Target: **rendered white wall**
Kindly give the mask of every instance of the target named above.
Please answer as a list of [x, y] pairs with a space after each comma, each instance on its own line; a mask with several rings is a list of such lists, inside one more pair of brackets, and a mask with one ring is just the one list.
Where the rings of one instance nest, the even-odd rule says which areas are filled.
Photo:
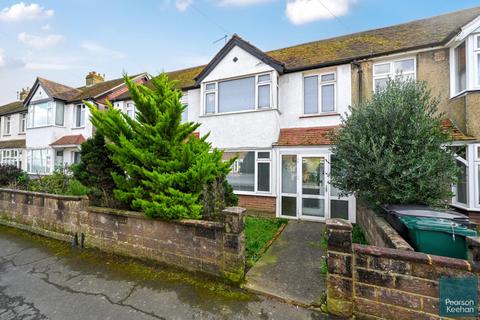
[[[0, 141], [16, 140], [25, 139], [25, 133], [20, 133], [20, 113], [16, 113], [14, 114], [9, 115], [5, 116], [2, 116], [0, 121], [1, 125], [0, 130]], [[5, 135], [5, 125], [7, 116], [11, 117], [10, 131], [10, 135]]]

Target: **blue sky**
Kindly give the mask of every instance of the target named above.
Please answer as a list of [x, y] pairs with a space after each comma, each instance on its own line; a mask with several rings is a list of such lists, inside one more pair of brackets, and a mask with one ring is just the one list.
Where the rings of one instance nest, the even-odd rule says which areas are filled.
[[236, 33], [263, 50], [268, 50], [399, 23], [479, 5], [478, 1], [468, 0], [457, 1], [451, 0], [394, 1], [368, 0], [140, 0], [134, 1], [108, 0], [37, 0], [30, 2], [0, 0], [0, 104], [15, 100], [17, 91], [33, 84], [37, 75], [72, 86], [84, 85], [84, 76], [90, 71], [104, 73], [107, 79], [119, 77], [124, 70], [131, 74], [146, 71], [153, 74], [207, 63], [225, 42], [213, 42], [225, 35]]

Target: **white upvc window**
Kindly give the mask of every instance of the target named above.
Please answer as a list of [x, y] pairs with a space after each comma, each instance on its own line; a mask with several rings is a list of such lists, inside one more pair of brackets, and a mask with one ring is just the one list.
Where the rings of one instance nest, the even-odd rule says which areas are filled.
[[11, 116], [5, 116], [4, 119], [4, 135], [10, 135], [11, 133]]
[[272, 94], [272, 73], [260, 73], [262, 74], [253, 75], [220, 81], [208, 82], [203, 85], [203, 109], [205, 115], [212, 114], [233, 113], [237, 112], [252, 111], [272, 108], [273, 103]]
[[373, 65], [373, 88], [374, 92], [377, 88], [383, 88], [387, 85], [388, 79], [416, 79], [416, 59], [413, 57], [408, 57], [394, 60], [378, 62]]
[[46, 174], [51, 172], [52, 162], [51, 153], [51, 149], [31, 149], [27, 151], [27, 172], [33, 174]]
[[224, 153], [224, 159], [227, 160], [236, 156], [237, 158], [232, 165], [231, 171], [226, 178], [236, 193], [247, 193], [270, 194], [272, 190], [272, 153], [268, 150], [264, 151], [260, 150], [258, 151], [244, 151], [234, 152], [230, 151]]
[[182, 95], [183, 93], [181, 100], [181, 104], [185, 106], [185, 108], [182, 113], [182, 123], [184, 123], [188, 122], [188, 92], [183, 92]]
[[454, 93], [457, 94], [461, 93], [467, 89], [467, 67], [466, 46], [466, 42], [463, 42], [453, 49], [453, 66], [454, 73], [453, 75], [454, 79], [453, 83]]
[[126, 113], [130, 118], [135, 119], [136, 115], [136, 109], [134, 103], [127, 103], [126, 106]]
[[73, 164], [77, 164], [80, 163], [81, 153], [78, 151], [72, 151], [72, 157], [71, 155], [72, 161]]
[[475, 83], [477, 87], [480, 87], [480, 34], [478, 34], [474, 36], [473, 54], [474, 60], [475, 69], [474, 67], [475, 73], [474, 71], [475, 77]]
[[336, 111], [336, 73], [332, 72], [314, 75], [307, 75], [303, 77], [304, 101], [304, 106], [303, 111], [304, 115], [308, 115], [324, 113], [331, 113]]
[[32, 128], [48, 126], [57, 125], [63, 125], [64, 115], [64, 104], [60, 102], [52, 101], [36, 104], [32, 104], [28, 106], [27, 124], [27, 128]]
[[23, 153], [21, 149], [2, 149], [0, 153], [0, 163], [6, 165], [13, 165], [21, 169], [22, 167], [22, 161]]
[[77, 104], [76, 106], [75, 104], [74, 115], [74, 127], [79, 128], [81, 128], [85, 126], [85, 115], [86, 109], [84, 104]]
[[25, 133], [27, 125], [27, 114], [25, 113], [21, 113], [23, 114], [20, 114], [19, 133]]

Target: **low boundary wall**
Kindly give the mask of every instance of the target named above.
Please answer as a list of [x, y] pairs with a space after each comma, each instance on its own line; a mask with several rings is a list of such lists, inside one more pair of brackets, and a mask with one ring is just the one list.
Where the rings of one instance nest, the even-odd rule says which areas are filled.
[[0, 189], [0, 223], [61, 240], [98, 248], [102, 250], [124, 255], [153, 260], [163, 263], [224, 278], [236, 282], [243, 280], [245, 265], [244, 208], [225, 208], [222, 222], [194, 220], [165, 221], [146, 218], [142, 213], [88, 206], [88, 199], [84, 197], [54, 195], [17, 190]]
[[327, 306], [330, 313], [346, 317], [355, 316], [356, 319], [439, 319], [439, 278], [446, 277], [480, 276], [480, 238], [467, 238], [471, 249], [470, 261], [437, 256], [417, 252], [372, 246], [352, 244], [352, 226], [348, 221], [340, 219], [331, 219], [326, 222], [328, 240], [327, 251], [328, 266], [327, 287]]

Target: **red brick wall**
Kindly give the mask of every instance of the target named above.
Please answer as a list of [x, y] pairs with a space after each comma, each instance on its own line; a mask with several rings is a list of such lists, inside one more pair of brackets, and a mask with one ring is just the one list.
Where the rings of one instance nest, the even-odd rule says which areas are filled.
[[275, 214], [276, 210], [276, 197], [257, 196], [251, 195], [239, 195], [239, 206], [251, 210], [266, 212], [270, 213]]

